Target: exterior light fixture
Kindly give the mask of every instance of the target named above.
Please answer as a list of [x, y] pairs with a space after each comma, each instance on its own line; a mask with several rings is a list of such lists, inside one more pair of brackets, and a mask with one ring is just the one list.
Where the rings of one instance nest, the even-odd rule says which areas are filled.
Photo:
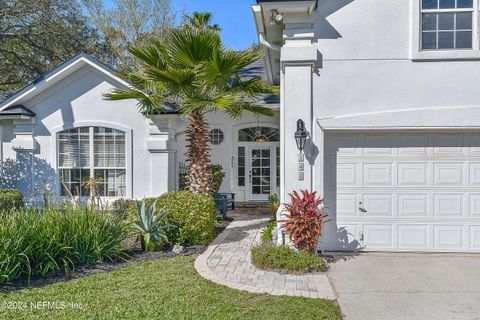
[[283, 19], [283, 14], [278, 12], [276, 9], [272, 9], [271, 12], [270, 25], [277, 25], [281, 23]]
[[305, 128], [305, 124], [303, 120], [299, 119], [297, 122], [297, 130], [294, 135], [297, 146], [297, 147], [301, 153], [303, 151], [305, 147], [306, 141], [308, 134]]

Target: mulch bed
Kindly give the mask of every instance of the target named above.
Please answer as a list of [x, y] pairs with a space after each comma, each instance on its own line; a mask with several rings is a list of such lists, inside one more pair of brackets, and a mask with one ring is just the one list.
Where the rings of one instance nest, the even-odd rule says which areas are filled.
[[[114, 271], [118, 269], [130, 266], [149, 261], [170, 258], [178, 256], [192, 256], [201, 254], [207, 249], [208, 245], [194, 245], [192, 246], [186, 246], [183, 251], [179, 254], [172, 253], [170, 248], [157, 252], [140, 252], [137, 247], [134, 251], [129, 254], [131, 255], [126, 261], [112, 262], [104, 262], [93, 265], [81, 265], [76, 267], [75, 270], [66, 274], [64, 270], [60, 270], [45, 275], [33, 277], [29, 280], [24, 278], [16, 280], [13, 282], [0, 284], [0, 292], [4, 293], [31, 288], [38, 288], [59, 282], [63, 282], [91, 275], [105, 273]], [[218, 222], [215, 228], [215, 237], [223, 231], [233, 219], [227, 218]]]

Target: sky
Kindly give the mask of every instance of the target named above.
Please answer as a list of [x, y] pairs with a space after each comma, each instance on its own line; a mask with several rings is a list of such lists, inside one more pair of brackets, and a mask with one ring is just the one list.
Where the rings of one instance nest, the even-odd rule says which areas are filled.
[[[258, 42], [251, 6], [256, 0], [170, 0], [175, 9], [181, 14], [183, 13], [190, 14], [195, 11], [205, 11], [213, 13], [213, 24], [218, 24], [222, 30], [222, 35], [225, 46], [236, 50], [243, 50]], [[112, 5], [113, 0], [103, 0], [108, 9]]]
[[255, 3], [255, 0], [171, 0], [174, 7], [178, 10], [184, 10], [189, 14], [195, 11], [208, 11], [213, 13], [213, 23], [219, 25], [222, 30], [222, 36], [226, 46], [238, 50], [246, 49], [254, 43], [258, 42], [256, 32], [255, 25], [251, 8], [251, 4]]

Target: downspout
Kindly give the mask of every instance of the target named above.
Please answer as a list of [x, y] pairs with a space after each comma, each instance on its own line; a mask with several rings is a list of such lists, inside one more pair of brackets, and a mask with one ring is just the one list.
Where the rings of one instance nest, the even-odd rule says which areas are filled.
[[281, 48], [280, 46], [269, 43], [265, 38], [263, 33], [260, 33], [259, 36], [259, 40], [260, 44], [267, 48], [272, 50], [275, 51], [280, 52]]

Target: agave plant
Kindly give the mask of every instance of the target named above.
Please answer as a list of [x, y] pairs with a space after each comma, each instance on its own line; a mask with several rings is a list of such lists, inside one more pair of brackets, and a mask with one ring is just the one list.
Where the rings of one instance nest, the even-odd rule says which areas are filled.
[[315, 252], [318, 243], [318, 239], [321, 234], [322, 228], [322, 224], [326, 222], [327, 215], [324, 210], [324, 199], [316, 196], [316, 192], [310, 192], [306, 190], [301, 190], [301, 196], [295, 191], [290, 195], [291, 199], [291, 202], [285, 205], [288, 215], [284, 225], [285, 230], [289, 234], [292, 241], [299, 250], [310, 252]]
[[168, 210], [162, 210], [156, 215], [156, 205], [154, 202], [152, 205], [146, 206], [145, 199], [141, 204], [137, 201], [136, 205], [137, 207], [137, 220], [132, 223], [132, 228], [140, 233], [140, 238], [142, 251], [156, 251], [166, 242], [168, 242], [168, 238], [166, 234], [166, 229], [175, 227], [175, 226], [164, 222], [164, 217], [168, 214]]

